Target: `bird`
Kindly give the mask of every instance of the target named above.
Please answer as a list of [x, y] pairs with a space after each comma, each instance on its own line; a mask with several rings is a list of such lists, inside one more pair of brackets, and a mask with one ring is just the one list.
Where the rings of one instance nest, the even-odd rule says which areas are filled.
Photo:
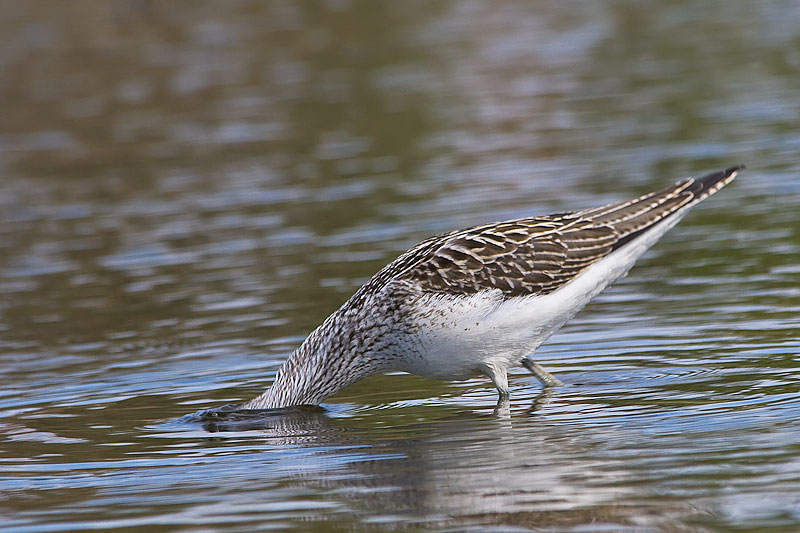
[[317, 327], [287, 359], [277, 373], [271, 386], [262, 395], [238, 405], [243, 410], [269, 409], [318, 404], [348, 386], [371, 375], [399, 371], [441, 380], [464, 380], [483, 374], [493, 382], [501, 401], [509, 397], [507, 370], [520, 365], [528, 369], [546, 388], [563, 384], [530, 357], [533, 352], [609, 284], [627, 274], [638, 258], [686, 215], [688, 210], [732, 181], [745, 166], [738, 165], [697, 178], [686, 178], [663, 189], [628, 200], [594, 208], [485, 224], [434, 236], [414, 246], [380, 270]]

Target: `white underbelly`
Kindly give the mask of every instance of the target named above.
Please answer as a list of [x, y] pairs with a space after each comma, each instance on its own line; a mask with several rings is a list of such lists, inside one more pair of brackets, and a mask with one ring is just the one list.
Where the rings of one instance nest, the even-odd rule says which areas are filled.
[[480, 372], [480, 367], [487, 364], [502, 368], [514, 366], [544, 342], [611, 282], [625, 275], [639, 257], [670, 228], [682, 218], [683, 213], [678, 213], [613, 253], [595, 263], [555, 292], [546, 295], [514, 297], [505, 300], [500, 290], [493, 289], [466, 296], [439, 294], [426, 294], [419, 298], [414, 305], [415, 334], [407, 339], [406, 346], [400, 345], [399, 370], [437, 379], [455, 380], [466, 379]]

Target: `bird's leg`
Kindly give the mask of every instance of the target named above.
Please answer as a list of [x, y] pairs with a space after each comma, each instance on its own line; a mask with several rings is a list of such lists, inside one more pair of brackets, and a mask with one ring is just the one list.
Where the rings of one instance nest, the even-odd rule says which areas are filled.
[[527, 369], [542, 383], [544, 387], [551, 387], [564, 385], [561, 381], [551, 374], [538, 364], [531, 360], [530, 358], [526, 357], [521, 362], [523, 366]]
[[487, 363], [480, 365], [480, 370], [491, 379], [498, 391], [500, 400], [508, 399], [509, 395], [507, 373], [505, 368], [500, 368], [492, 363]]
[[511, 416], [510, 407], [510, 402], [508, 396], [504, 397], [500, 396], [498, 400], [493, 413], [496, 418], [503, 420], [509, 420]]

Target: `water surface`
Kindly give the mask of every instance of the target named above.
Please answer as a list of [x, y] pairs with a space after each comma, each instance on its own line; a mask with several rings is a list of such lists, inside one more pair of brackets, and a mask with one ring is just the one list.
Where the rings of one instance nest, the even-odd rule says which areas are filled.
[[[411, 531], [796, 531], [800, 526], [800, 225], [798, 221], [800, 42], [797, 7], [790, 2], [492, 2], [234, 2], [228, 3], [120, 2], [0, 3], [0, 421], [0, 528], [21, 531], [145, 528], [159, 530]], [[545, 395], [521, 368], [512, 374], [509, 413], [495, 413], [496, 394], [486, 378], [449, 383], [402, 375], [376, 376], [337, 394], [320, 409], [265, 416], [256, 424], [205, 423], [183, 415], [254, 397], [266, 387], [293, 348], [380, 267], [420, 240], [439, 232], [488, 221], [588, 207], [648, 192], [683, 177], [740, 163], [750, 166], [735, 183], [699, 206], [637, 265], [538, 351], [538, 360], [567, 384]]]

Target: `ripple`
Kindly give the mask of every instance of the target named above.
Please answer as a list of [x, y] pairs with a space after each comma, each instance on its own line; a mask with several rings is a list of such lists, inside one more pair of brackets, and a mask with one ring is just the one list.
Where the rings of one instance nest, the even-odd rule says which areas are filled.
[[[596, 3], [535, 4], [511, 0], [498, 3], [463, 2], [370, 4], [326, 1], [310, 11], [294, 3], [238, 3], [222, 10], [204, 2], [191, 11], [145, 1], [87, 7], [26, 3], [0, 21], [0, 63], [4, 68], [0, 173], [0, 486], [3, 497], [0, 528], [24, 531], [99, 529], [550, 531], [798, 530], [800, 411], [798, 364], [798, 182], [796, 108], [798, 19], [786, 5], [736, 2], [706, 8], [661, 2], [608, 6]], [[522, 368], [510, 375], [511, 401], [498, 406], [496, 392], [485, 377], [448, 384], [400, 374], [370, 377], [329, 399], [322, 410], [209, 415], [211, 409], [252, 398], [266, 388], [289, 353], [385, 261], [432, 234], [493, 220], [602, 205], [740, 160], [751, 166], [733, 185], [695, 209], [632, 270], [537, 351], [537, 360], [567, 384], [545, 392]]]

